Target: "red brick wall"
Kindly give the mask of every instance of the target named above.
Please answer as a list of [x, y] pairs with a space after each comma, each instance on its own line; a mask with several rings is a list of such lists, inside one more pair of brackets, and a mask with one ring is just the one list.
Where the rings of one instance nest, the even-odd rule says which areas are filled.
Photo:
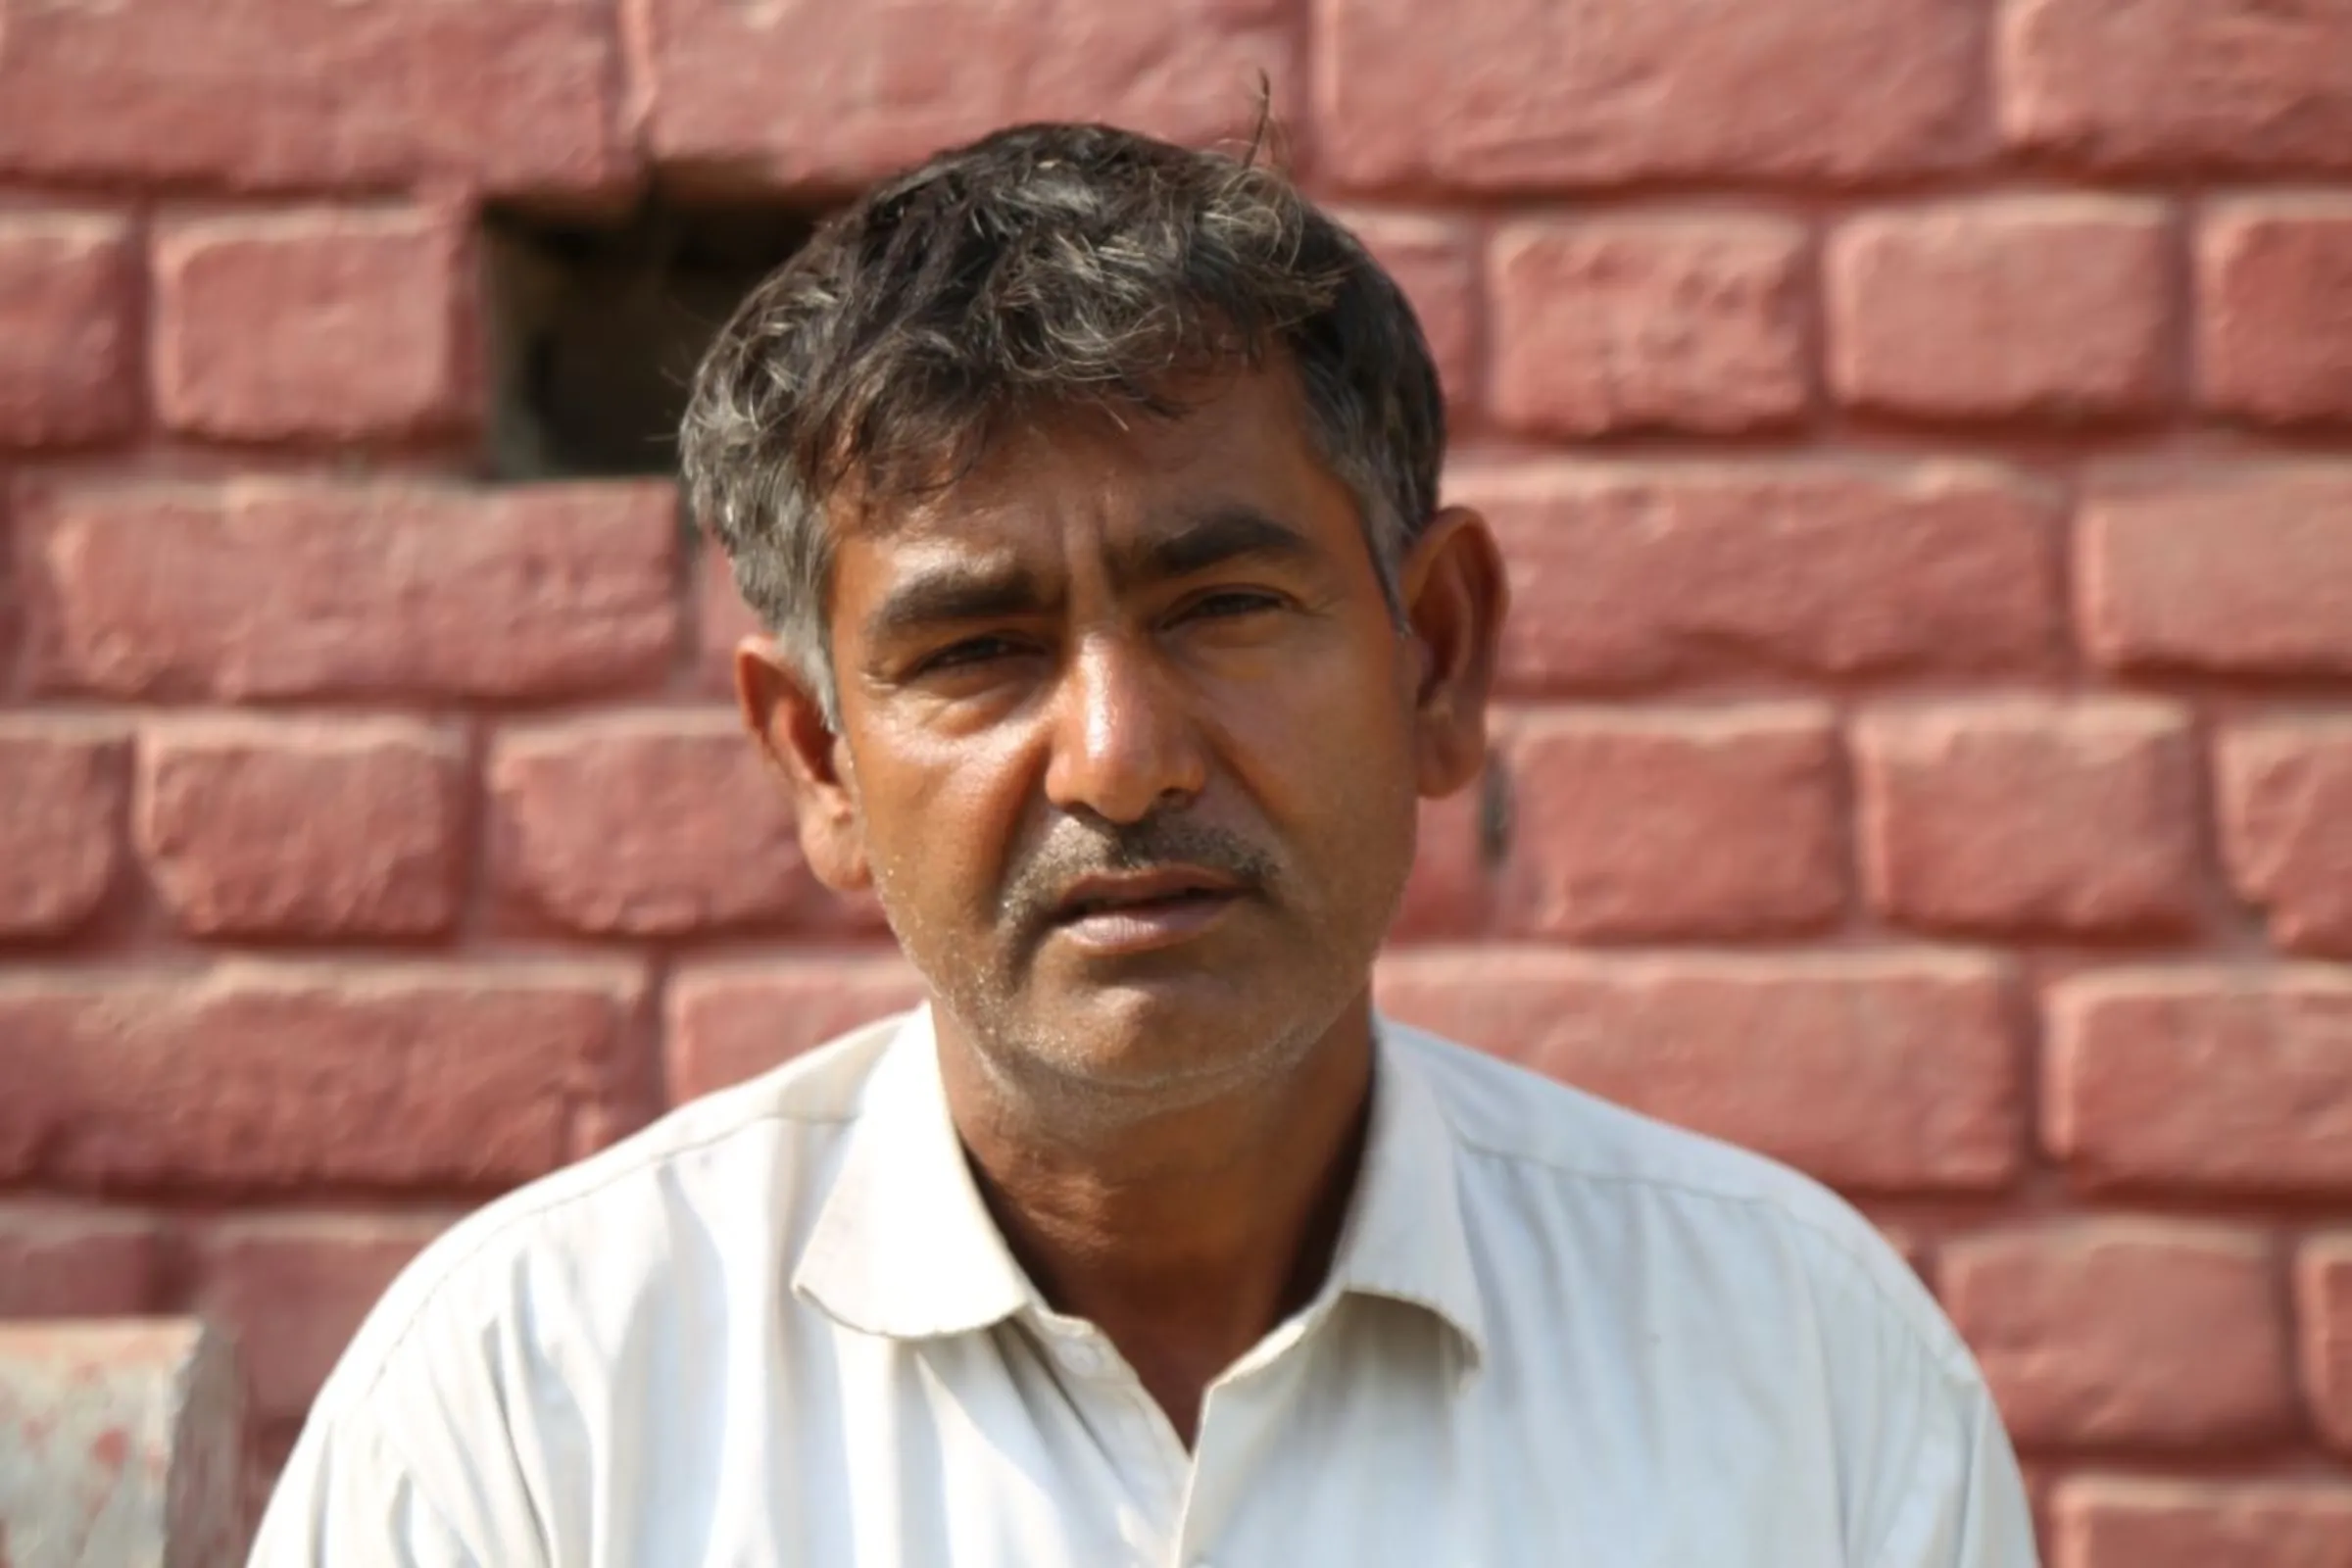
[[1309, 183], [1353, 216], [1423, 306], [1464, 432], [1450, 487], [1491, 509], [1519, 591], [1501, 749], [1514, 832], [1491, 866], [1475, 801], [1438, 808], [1387, 998], [1405, 1014], [1791, 1160], [1851, 1192], [1904, 1240], [1981, 1354], [2036, 1479], [2061, 1568], [2352, 1561], [2352, 0], [943, 0], [908, 8], [704, 0], [0, 0], [0, 1311], [211, 1310], [243, 1331], [267, 1445], [279, 1447], [370, 1294], [451, 1213], [907, 994], [869, 910], [835, 908], [811, 883], [724, 703], [718, 656], [744, 619], [657, 482], [485, 490], [473, 221], [489, 198], [617, 207], [652, 173], [683, 188], [823, 195], [1007, 117], [1098, 115], [1198, 139], [1233, 124], [1263, 68]]

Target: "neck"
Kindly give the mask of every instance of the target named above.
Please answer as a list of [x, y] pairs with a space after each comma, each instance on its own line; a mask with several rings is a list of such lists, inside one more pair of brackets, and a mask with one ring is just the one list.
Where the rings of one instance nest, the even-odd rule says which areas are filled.
[[1328, 1273], [1360, 1161], [1370, 1107], [1372, 1050], [1369, 999], [1360, 997], [1286, 1075], [1158, 1114], [1082, 1119], [1028, 1102], [942, 1029], [942, 1068], [949, 1103], [984, 1199], [1015, 1256], [1054, 1309], [1089, 1320], [1113, 1342], [1189, 1446], [1207, 1384], [1318, 1291]]

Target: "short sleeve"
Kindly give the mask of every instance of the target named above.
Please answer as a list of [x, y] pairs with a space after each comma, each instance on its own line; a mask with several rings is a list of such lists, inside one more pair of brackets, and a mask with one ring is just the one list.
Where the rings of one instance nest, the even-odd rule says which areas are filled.
[[272, 1494], [248, 1561], [249, 1568], [490, 1568], [489, 1559], [456, 1532], [427, 1495], [421, 1479], [362, 1410], [331, 1420], [314, 1420], [301, 1437]]
[[2014, 1454], [1983, 1383], [1970, 1379], [1963, 1392], [1923, 1413], [1925, 1429], [1913, 1453], [1915, 1469], [1905, 1485], [1889, 1528], [1876, 1553], [1862, 1568], [2035, 1568], [2037, 1560], [2030, 1506]]
[[531, 1434], [529, 1400], [518, 1397], [511, 1374], [519, 1328], [484, 1282], [499, 1278], [476, 1259], [457, 1275], [413, 1270], [379, 1302], [323, 1387], [270, 1499], [250, 1561], [251, 1568], [538, 1568], [550, 1559], [540, 1504], [526, 1476], [522, 1441]]

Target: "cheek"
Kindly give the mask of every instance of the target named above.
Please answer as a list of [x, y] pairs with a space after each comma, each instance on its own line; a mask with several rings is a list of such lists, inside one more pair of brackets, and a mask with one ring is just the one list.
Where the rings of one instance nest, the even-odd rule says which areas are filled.
[[1389, 665], [1360, 658], [1296, 672], [1305, 677], [1271, 683], [1252, 701], [1236, 706], [1227, 751], [1244, 782], [1298, 847], [1321, 860], [1321, 873], [1352, 884], [1377, 885], [1391, 873], [1388, 860], [1408, 861], [1416, 797], [1410, 713], [1392, 682]]
[[951, 745], [911, 737], [896, 741], [860, 764], [860, 806], [866, 844], [880, 897], [894, 921], [919, 914], [927, 922], [960, 918], [960, 911], [994, 909], [1006, 847], [1020, 818], [1024, 801], [1017, 760], [1007, 750], [961, 739]]

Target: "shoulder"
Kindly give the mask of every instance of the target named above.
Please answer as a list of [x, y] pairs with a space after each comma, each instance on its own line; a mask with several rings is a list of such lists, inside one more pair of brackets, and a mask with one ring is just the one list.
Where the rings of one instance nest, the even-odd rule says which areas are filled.
[[1861, 1315], [1889, 1324], [1931, 1361], [1964, 1383], [1976, 1382], [1974, 1361], [1910, 1266], [1864, 1216], [1821, 1183], [1763, 1155], [1650, 1118], [1458, 1043], [1407, 1026], [1389, 1023], [1399, 1049], [1436, 1092], [1464, 1161], [1495, 1178], [1470, 1187], [1515, 1208], [1510, 1222], [1540, 1231], [1565, 1225], [1606, 1226], [1705, 1275], [1727, 1271], [1781, 1281], [1806, 1296], [1813, 1315], [1833, 1321]]
[[590, 1311], [600, 1299], [619, 1305], [653, 1285], [678, 1281], [678, 1253], [695, 1239], [736, 1241], [739, 1235], [781, 1245], [779, 1217], [806, 1206], [825, 1178], [830, 1156], [860, 1113], [873, 1069], [905, 1020], [903, 1014], [874, 1021], [746, 1083], [698, 1099], [594, 1155], [514, 1190], [469, 1215], [430, 1244], [400, 1275], [371, 1311], [320, 1396], [320, 1412], [368, 1396], [393, 1362], [425, 1360], [469, 1336], [511, 1330], [514, 1321], [567, 1307]]

